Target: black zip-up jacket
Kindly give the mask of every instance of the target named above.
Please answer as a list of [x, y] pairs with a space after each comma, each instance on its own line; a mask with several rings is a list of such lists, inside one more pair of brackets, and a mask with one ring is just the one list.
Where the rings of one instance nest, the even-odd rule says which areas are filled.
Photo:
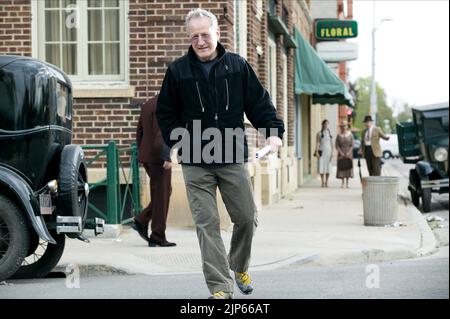
[[[252, 68], [246, 60], [238, 55], [226, 51], [222, 45], [218, 43], [218, 57], [207, 78], [202, 70], [194, 51], [191, 46], [186, 55], [173, 62], [167, 69], [158, 100], [156, 115], [165, 142], [170, 148], [182, 139], [180, 135], [175, 139], [170, 138], [172, 130], [179, 128], [186, 129], [184, 139], [188, 144], [182, 144], [179, 155], [183, 164], [217, 165], [231, 163], [247, 162], [248, 157], [248, 149], [246, 137], [238, 133], [239, 138], [226, 138], [226, 129], [238, 129], [245, 130], [244, 121], [244, 113], [255, 128], [259, 130], [264, 129], [265, 138], [274, 135], [283, 138], [284, 128], [283, 121], [277, 118], [276, 111], [268, 93], [261, 84]], [[204, 131], [209, 128], [217, 128], [223, 137], [214, 139], [211, 130]], [[201, 153], [215, 155], [214, 159], [205, 161]], [[195, 126], [199, 126], [199, 134], [196, 134]], [[190, 148], [186, 154], [186, 145]], [[233, 153], [229, 153], [232, 146]]]

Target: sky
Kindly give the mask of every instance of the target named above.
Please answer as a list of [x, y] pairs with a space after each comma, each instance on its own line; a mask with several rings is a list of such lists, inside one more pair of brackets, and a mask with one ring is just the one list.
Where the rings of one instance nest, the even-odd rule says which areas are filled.
[[[388, 104], [392, 106], [395, 114], [400, 112], [404, 103], [412, 105], [423, 105], [449, 101], [449, 0], [421, 0], [411, 1], [375, 0], [375, 20], [378, 27], [376, 33], [376, 73], [376, 82], [385, 89], [388, 99]], [[347, 41], [357, 42], [359, 47], [358, 59], [348, 63], [350, 80], [354, 82], [355, 78], [371, 76], [372, 50], [372, 37], [374, 2], [370, 0], [354, 0], [354, 18], [358, 23], [358, 37]], [[379, 24], [383, 18], [392, 18], [394, 21], [385, 21]]]

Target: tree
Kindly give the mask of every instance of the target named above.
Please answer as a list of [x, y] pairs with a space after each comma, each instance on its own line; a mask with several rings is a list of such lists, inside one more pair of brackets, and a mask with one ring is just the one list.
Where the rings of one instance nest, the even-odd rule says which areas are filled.
[[410, 106], [406, 103], [403, 107], [403, 111], [398, 114], [396, 119], [397, 119], [398, 122], [407, 122], [412, 121], [412, 111]]
[[[357, 97], [355, 105], [355, 111], [356, 115], [352, 126], [360, 130], [364, 129], [364, 125], [363, 121], [365, 116], [370, 114], [369, 110], [370, 108], [370, 95], [371, 77], [366, 77], [364, 78], [358, 78], [355, 82], [355, 86], [357, 90]], [[377, 84], [376, 88], [378, 111], [376, 121], [376, 125], [386, 130], [386, 133], [395, 133], [395, 126], [396, 122], [393, 116], [393, 110], [387, 103], [385, 90]], [[385, 120], [387, 120], [387, 129], [385, 125]]]

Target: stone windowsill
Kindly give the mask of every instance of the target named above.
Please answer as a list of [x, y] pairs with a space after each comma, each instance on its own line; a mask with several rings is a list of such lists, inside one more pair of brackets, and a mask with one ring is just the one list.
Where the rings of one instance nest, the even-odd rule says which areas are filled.
[[73, 88], [73, 97], [76, 98], [134, 98], [135, 94], [135, 87], [128, 85], [84, 85], [74, 83]]

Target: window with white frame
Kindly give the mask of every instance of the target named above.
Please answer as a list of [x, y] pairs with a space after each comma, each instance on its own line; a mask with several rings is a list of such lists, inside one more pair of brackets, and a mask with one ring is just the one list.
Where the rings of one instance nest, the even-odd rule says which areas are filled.
[[235, 52], [241, 56], [247, 59], [247, 0], [234, 0], [233, 5], [234, 3], [234, 24]]
[[69, 75], [73, 81], [104, 82], [119, 82], [125, 80], [126, 42], [125, 22], [127, 1], [119, 0], [45, 0], [36, 2], [37, 18], [37, 54], [39, 58], [59, 67]]
[[269, 53], [268, 60], [269, 64], [268, 85], [268, 90], [274, 105], [275, 105], [276, 108], [277, 94], [277, 84], [276, 86], [277, 80], [276, 63], [277, 59], [276, 48], [276, 44], [273, 36], [270, 36], [268, 40], [269, 48]]
[[261, 21], [263, 17], [264, 12], [263, 11], [263, 0], [257, 0], [256, 3], [256, 16], [259, 21]]

